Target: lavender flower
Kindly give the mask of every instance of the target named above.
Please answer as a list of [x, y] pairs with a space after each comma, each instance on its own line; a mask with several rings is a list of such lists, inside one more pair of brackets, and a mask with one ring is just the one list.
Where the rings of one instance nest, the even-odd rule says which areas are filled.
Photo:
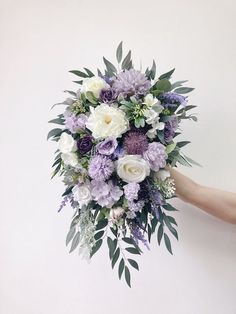
[[167, 143], [171, 142], [173, 138], [178, 127], [178, 120], [177, 116], [172, 116], [170, 120], [165, 123], [164, 134], [164, 138]]
[[139, 228], [138, 224], [132, 223], [131, 226], [131, 233], [137, 245], [139, 244], [139, 240], [140, 241], [147, 247], [148, 251], [150, 248], [148, 244], [148, 242], [145, 238], [143, 232], [142, 233], [140, 226]]
[[84, 130], [86, 126], [87, 119], [88, 119], [86, 115], [84, 114], [82, 114], [78, 115], [78, 116], [71, 112], [67, 110], [64, 114], [65, 122], [65, 126], [71, 133], [75, 133], [79, 130]]
[[100, 181], [104, 181], [108, 179], [110, 177], [114, 170], [115, 169], [114, 164], [111, 159], [106, 156], [98, 155], [97, 155], [93, 157], [90, 162], [88, 172], [90, 177], [93, 179]]
[[93, 145], [92, 141], [92, 137], [89, 135], [87, 135], [83, 137], [77, 141], [77, 146], [78, 150], [82, 155], [85, 154], [91, 150]]
[[125, 185], [124, 186], [124, 194], [127, 200], [130, 201], [136, 200], [138, 197], [138, 193], [140, 189], [140, 185], [137, 183], [129, 183]]
[[162, 94], [159, 98], [162, 104], [165, 108], [175, 108], [180, 105], [185, 106], [186, 106], [187, 102], [187, 97], [181, 95], [174, 92], [169, 92]]
[[108, 137], [110, 138], [107, 138], [103, 141], [98, 144], [97, 144], [96, 148], [99, 153], [103, 155], [110, 155], [114, 153], [115, 149], [116, 149], [118, 144], [116, 139], [114, 138]]
[[142, 95], [146, 94], [146, 92], [150, 89], [151, 85], [151, 83], [143, 73], [132, 68], [133, 69], [127, 70], [122, 71], [124, 72], [119, 73], [113, 83], [112, 87], [116, 92], [118, 95], [120, 94], [125, 97], [135, 95], [139, 96]]
[[103, 181], [96, 180], [92, 180], [91, 183], [91, 191], [93, 199], [101, 206], [105, 206], [109, 208], [110, 208], [119, 200], [123, 193], [123, 192], [119, 187], [119, 186], [114, 185], [112, 181], [110, 179], [107, 183]]
[[160, 143], [154, 142], [153, 142], [148, 145], [148, 149], [143, 155], [144, 158], [148, 163], [150, 167], [153, 171], [159, 171], [160, 168], [164, 168], [166, 164], [167, 155], [165, 151], [165, 146]]
[[108, 89], [102, 89], [100, 93], [99, 100], [103, 103], [111, 104], [112, 103], [117, 99], [117, 95], [114, 89], [110, 88], [106, 88]]
[[70, 195], [66, 195], [63, 199], [58, 210], [59, 213], [66, 205], [71, 199], [71, 195], [69, 194]]
[[144, 205], [144, 201], [142, 200], [137, 202], [132, 201], [128, 201], [128, 207], [130, 211], [139, 212], [141, 211]]
[[143, 133], [136, 131], [130, 131], [125, 137], [124, 143], [124, 147], [127, 153], [127, 154], [136, 155], [134, 154], [142, 155], [148, 148], [148, 141], [146, 135], [143, 134]]

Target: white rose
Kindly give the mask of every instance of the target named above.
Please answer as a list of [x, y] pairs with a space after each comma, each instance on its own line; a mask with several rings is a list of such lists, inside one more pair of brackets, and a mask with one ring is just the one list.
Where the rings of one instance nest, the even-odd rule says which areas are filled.
[[121, 207], [115, 207], [117, 208], [112, 208], [110, 211], [110, 217], [112, 220], [116, 220], [120, 218], [123, 214], [124, 213], [124, 209]]
[[59, 149], [61, 153], [68, 153], [73, 152], [77, 150], [76, 143], [73, 137], [70, 135], [64, 132], [63, 132], [60, 137], [59, 141], [58, 142], [58, 149]]
[[81, 209], [83, 206], [87, 206], [88, 204], [91, 200], [92, 199], [90, 187], [88, 183], [87, 183], [80, 185], [76, 185], [72, 190], [74, 200], [78, 202]]
[[92, 131], [92, 134], [95, 139], [101, 139], [109, 137], [113, 137], [116, 138], [120, 136], [128, 130], [129, 124], [124, 112], [121, 109], [110, 106], [107, 104], [101, 104], [95, 108], [91, 107], [90, 108], [91, 113], [86, 124], [87, 128]]
[[87, 78], [86, 78], [83, 80], [82, 89], [84, 92], [88, 92], [88, 91], [93, 93], [96, 98], [98, 98], [102, 89], [110, 87], [109, 86], [101, 77], [93, 76], [95, 77]]
[[62, 159], [66, 166], [67, 165], [68, 165], [72, 167], [76, 167], [78, 163], [78, 158], [76, 154], [77, 153], [72, 152], [70, 153], [62, 153], [61, 156]]
[[166, 179], [170, 177], [170, 172], [167, 170], [161, 170], [155, 173], [156, 178], [162, 180], [160, 181], [165, 181]]
[[148, 164], [141, 156], [137, 155], [125, 155], [125, 156], [117, 160], [117, 172], [118, 176], [126, 182], [131, 183], [131, 182], [135, 182], [137, 183], [143, 181], [150, 173], [150, 169]]

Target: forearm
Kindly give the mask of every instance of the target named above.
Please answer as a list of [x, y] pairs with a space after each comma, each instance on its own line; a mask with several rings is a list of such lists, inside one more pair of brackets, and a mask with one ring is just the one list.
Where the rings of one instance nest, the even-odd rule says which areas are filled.
[[176, 195], [181, 199], [191, 204], [200, 208], [208, 213], [217, 217], [225, 221], [236, 224], [236, 194], [234, 193], [224, 191], [217, 189], [206, 187], [198, 184], [189, 178], [183, 175], [177, 171], [173, 169], [169, 169], [172, 177], [175, 181], [176, 187]]

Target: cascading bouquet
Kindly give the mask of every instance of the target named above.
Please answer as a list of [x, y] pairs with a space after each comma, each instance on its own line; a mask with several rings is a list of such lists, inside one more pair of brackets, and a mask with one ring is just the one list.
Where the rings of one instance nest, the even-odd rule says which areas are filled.
[[181, 86], [187, 81], [178, 81], [171, 84], [170, 79], [175, 69], [161, 75], [156, 79], [156, 65], [154, 60], [151, 68], [142, 73], [134, 68], [130, 50], [123, 60], [123, 50], [121, 41], [116, 51], [116, 57], [118, 64], [118, 69], [104, 57], [103, 60], [106, 68], [103, 74], [99, 69], [97, 75], [85, 67], [83, 71], [75, 70], [69, 71], [82, 79], [74, 82], [82, 85], [77, 92], [67, 91], [70, 95], [63, 103], [66, 107], [64, 113], [49, 122], [62, 125], [49, 132], [48, 137], [59, 143], [55, 158], [53, 177], [58, 173], [63, 179], [66, 188], [59, 211], [68, 203], [73, 207], [74, 214], [66, 240], [66, 245], [71, 243], [70, 253], [78, 247], [83, 257], [90, 259], [99, 249], [105, 239], [108, 246], [112, 269], [117, 263], [119, 279], [123, 276], [130, 287], [130, 266], [139, 270], [138, 263], [131, 257], [142, 253], [140, 243], [149, 248], [152, 234], [157, 233], [157, 241], [160, 246], [162, 240], [168, 250], [172, 255], [172, 248], [168, 233], [178, 239], [177, 226], [176, 220], [168, 213], [177, 210], [167, 201], [175, 196], [175, 187], [174, 182], [171, 178], [167, 166], [175, 167], [178, 163], [189, 166], [196, 162], [182, 154], [181, 148], [191, 142], [188, 141], [175, 141], [182, 118], [197, 121], [193, 114], [187, 115], [187, 111], [196, 106], [188, 105], [188, 98], [182, 95], [191, 92], [193, 88]]

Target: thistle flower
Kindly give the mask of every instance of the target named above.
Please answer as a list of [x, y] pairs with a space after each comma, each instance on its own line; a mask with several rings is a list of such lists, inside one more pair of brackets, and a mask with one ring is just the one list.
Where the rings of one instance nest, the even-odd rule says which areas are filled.
[[143, 133], [136, 131], [131, 131], [125, 136], [124, 145], [125, 151], [126, 149], [127, 154], [134, 155], [142, 155], [148, 148], [148, 141], [146, 135], [143, 134]]
[[125, 97], [135, 95], [139, 96], [141, 95], [145, 95], [150, 88], [151, 87], [151, 83], [143, 73], [132, 68], [133, 69], [127, 70], [122, 71], [124, 72], [119, 73], [113, 83], [112, 87], [116, 92], [118, 95], [120, 94]]
[[98, 155], [97, 155], [93, 157], [90, 162], [88, 172], [90, 177], [93, 179], [100, 181], [104, 181], [108, 179], [110, 177], [114, 170], [115, 169], [114, 164], [111, 159], [106, 156]]

